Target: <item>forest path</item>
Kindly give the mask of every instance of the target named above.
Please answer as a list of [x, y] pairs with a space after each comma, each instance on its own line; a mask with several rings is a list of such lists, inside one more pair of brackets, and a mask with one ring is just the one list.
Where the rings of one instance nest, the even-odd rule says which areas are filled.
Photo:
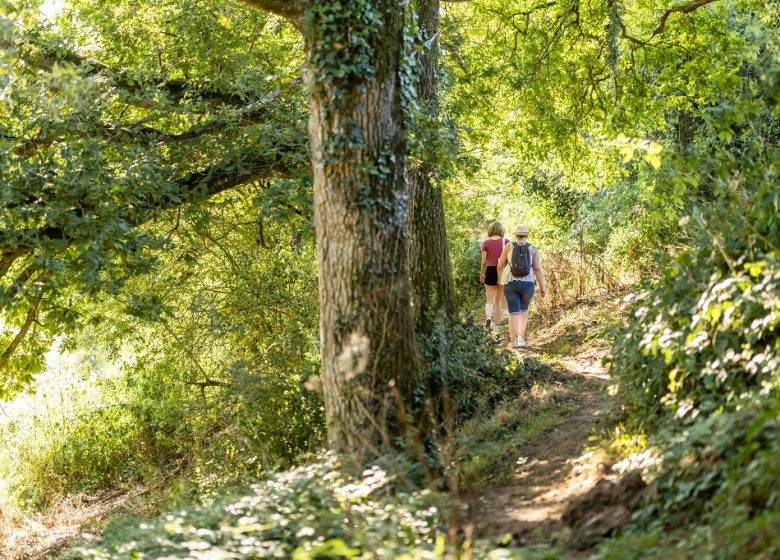
[[82, 499], [50, 508], [47, 512], [28, 517], [14, 516], [3, 517], [0, 511], [0, 560], [47, 560], [56, 557], [73, 541], [99, 529], [100, 524], [110, 515], [128, 509], [128, 503], [137, 493], [122, 491], [87, 501]]
[[[601, 341], [587, 336], [596, 327], [595, 320], [587, 318], [587, 308], [543, 330], [523, 349], [515, 350], [530, 359], [535, 359], [554, 371], [563, 406], [560, 415], [550, 425], [521, 444], [515, 451], [516, 463], [510, 479], [499, 486], [493, 486], [471, 500], [470, 510], [475, 533], [478, 538], [498, 541], [515, 546], [567, 546], [562, 516], [569, 502], [591, 490], [603, 476], [609, 460], [604, 452], [588, 449], [593, 432], [606, 426], [616, 407], [607, 390], [610, 378], [601, 361], [609, 352]], [[501, 342], [509, 344], [506, 334]]]

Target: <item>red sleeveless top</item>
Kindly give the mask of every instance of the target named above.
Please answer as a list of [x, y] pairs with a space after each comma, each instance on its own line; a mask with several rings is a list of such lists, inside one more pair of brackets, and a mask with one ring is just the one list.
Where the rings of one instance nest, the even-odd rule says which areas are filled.
[[482, 242], [482, 251], [487, 252], [486, 266], [497, 266], [499, 260], [502, 252], [505, 245], [509, 243], [508, 239], [503, 238], [499, 239], [487, 239]]

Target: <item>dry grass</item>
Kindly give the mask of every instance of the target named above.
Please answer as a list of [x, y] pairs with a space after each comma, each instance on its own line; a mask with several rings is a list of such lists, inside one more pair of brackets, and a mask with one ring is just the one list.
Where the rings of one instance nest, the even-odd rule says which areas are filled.
[[136, 500], [147, 491], [143, 487], [132, 490], [124, 490], [98, 497], [75, 495], [67, 496], [44, 512], [28, 516], [18, 513], [0, 512], [0, 560], [41, 560], [54, 558], [74, 540], [101, 529], [108, 517], [116, 513], [133, 511]]
[[600, 257], [581, 251], [574, 254], [566, 254], [551, 250], [545, 252], [543, 266], [546, 284], [546, 297], [535, 299], [536, 311], [546, 320], [551, 320], [556, 310], [583, 301], [602, 301], [611, 299], [614, 294], [621, 293], [625, 288], [618, 278], [610, 272]]

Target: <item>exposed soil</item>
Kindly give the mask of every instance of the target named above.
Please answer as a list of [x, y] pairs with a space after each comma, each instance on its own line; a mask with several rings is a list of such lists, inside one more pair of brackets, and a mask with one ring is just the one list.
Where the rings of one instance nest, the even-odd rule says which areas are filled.
[[98, 499], [76, 501], [61, 504], [44, 514], [24, 518], [14, 516], [0, 517], [0, 560], [41, 560], [55, 558], [72, 542], [88, 533], [106, 517], [123, 509], [132, 495], [126, 492], [108, 495]]
[[[570, 405], [554, 425], [533, 437], [516, 450], [516, 469], [509, 482], [499, 487], [493, 487], [472, 500], [470, 510], [476, 537], [505, 541], [506, 535], [511, 535], [512, 546], [566, 545], [569, 539], [562, 518], [568, 505], [591, 490], [608, 472], [608, 459], [605, 454], [588, 450], [589, 437], [609, 419], [614, 405], [606, 390], [610, 378], [601, 362], [607, 351], [598, 345], [580, 343], [575, 331], [557, 326], [538, 335], [530, 346], [518, 351], [537, 358], [557, 371], [570, 389]], [[574, 350], [560, 339], [573, 336], [579, 347]]]
[[[615, 405], [606, 390], [610, 378], [601, 362], [607, 351], [596, 342], [583, 342], [590, 325], [588, 319], [578, 318], [576, 324], [559, 322], [534, 336], [527, 347], [516, 351], [535, 358], [554, 370], [556, 381], [565, 385], [567, 406], [555, 423], [520, 446], [516, 451], [515, 469], [509, 482], [489, 489], [470, 499], [469, 513], [475, 538], [500, 541], [515, 546], [553, 545], [565, 547], [576, 546], [562, 519], [567, 508], [581, 503], [590, 511], [587, 494], [606, 478], [615, 480], [609, 472], [609, 460], [603, 452], [588, 450], [589, 437], [610, 418]], [[44, 515], [27, 518], [0, 515], [0, 560], [42, 560], [55, 558], [73, 541], [99, 529], [102, 519], [127, 508], [132, 495], [120, 493], [98, 499], [63, 505]], [[506, 542], [505, 535], [511, 535], [511, 542]], [[505, 334], [501, 341], [507, 343]]]

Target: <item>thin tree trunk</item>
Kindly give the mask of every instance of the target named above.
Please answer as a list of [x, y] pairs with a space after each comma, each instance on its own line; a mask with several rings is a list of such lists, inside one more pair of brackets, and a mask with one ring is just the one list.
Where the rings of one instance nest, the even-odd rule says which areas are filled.
[[[405, 407], [411, 404], [419, 370], [407, 273], [405, 234], [407, 214], [406, 138], [401, 60], [404, 46], [404, 14], [401, 1], [379, 0], [369, 3], [353, 0], [343, 13], [338, 2], [319, 2], [306, 19], [305, 35], [307, 52], [306, 84], [311, 97], [310, 134], [314, 174], [314, 202], [318, 247], [322, 375], [329, 446], [362, 462], [394, 450], [402, 436], [409, 436]], [[371, 47], [362, 50], [355, 36], [360, 36]]]
[[[436, 141], [425, 141], [424, 160], [410, 169], [409, 240], [408, 259], [416, 326], [424, 330], [430, 326], [430, 321], [440, 310], [451, 315], [455, 310], [455, 298], [441, 189], [432, 184], [436, 173], [435, 165], [431, 162], [437, 160]], [[439, 0], [418, 0], [417, 5], [418, 22], [424, 46], [416, 68], [416, 81], [418, 100], [423, 118], [430, 123], [436, 122], [439, 112], [439, 23], [440, 19]]]

